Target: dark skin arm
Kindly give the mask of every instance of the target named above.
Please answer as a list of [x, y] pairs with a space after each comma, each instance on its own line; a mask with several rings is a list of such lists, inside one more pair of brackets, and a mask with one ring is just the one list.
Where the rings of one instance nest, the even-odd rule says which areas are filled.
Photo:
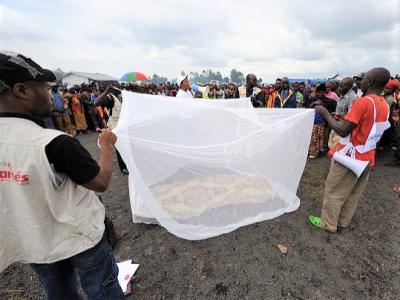
[[340, 121], [340, 122], [336, 120], [326, 108], [320, 105], [316, 105], [318, 106], [315, 106], [315, 111], [323, 116], [328, 123], [329, 125], [339, 136], [344, 137], [348, 136], [357, 125], [344, 119]]
[[104, 102], [105, 101], [107, 96], [113, 88], [111, 85], [109, 85], [104, 92], [97, 97], [95, 102], [94, 105], [97, 106], [101, 106]]
[[100, 156], [99, 161], [100, 171], [98, 175], [87, 183], [82, 185], [88, 189], [93, 190], [99, 192], [105, 192], [110, 184], [112, 173], [113, 164], [112, 163], [112, 158], [113, 146], [116, 142], [117, 138], [115, 134], [108, 130], [103, 130], [99, 137], [99, 143], [101, 147], [100, 150]]

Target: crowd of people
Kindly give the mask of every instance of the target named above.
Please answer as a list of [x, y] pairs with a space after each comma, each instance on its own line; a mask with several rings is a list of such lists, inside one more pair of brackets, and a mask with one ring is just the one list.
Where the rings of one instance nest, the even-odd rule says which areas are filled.
[[[178, 79], [177, 84], [150, 85], [121, 84], [103, 87], [98, 84], [65, 87], [48, 83], [57, 81], [51, 70], [44, 69], [27, 57], [13, 52], [0, 52], [0, 206], [5, 209], [0, 210], [0, 273], [14, 262], [29, 263], [45, 289], [46, 299], [81, 299], [77, 281], [79, 275], [81, 288], [89, 299], [124, 299], [124, 294], [118, 282], [118, 268], [111, 250], [109, 224], [105, 216], [105, 209], [95, 192], [104, 192], [110, 184], [112, 173], [112, 154], [118, 137], [107, 128], [114, 128], [122, 100], [121, 89], [144, 93], [181, 97], [220, 99], [249, 97], [254, 107], [305, 109], [310, 108], [316, 110], [309, 156], [314, 158], [327, 151], [328, 147], [335, 152], [325, 186], [321, 216], [309, 215], [309, 222], [317, 228], [333, 233], [348, 227], [356, 210], [358, 202], [368, 183], [370, 171], [375, 165], [375, 148], [397, 146], [395, 164], [399, 165], [400, 159], [398, 146], [400, 85], [385, 68], [375, 68], [352, 78], [345, 78], [338, 82], [331, 81], [309, 86], [302, 83], [290, 84], [286, 77], [276, 80], [275, 84], [258, 86], [256, 76], [252, 74], [246, 76], [246, 86], [209, 84], [205, 85], [191, 85], [185, 75]], [[101, 131], [99, 138], [100, 154], [97, 163], [74, 136], [91, 130]], [[359, 175], [351, 168], [355, 164], [362, 167]], [[53, 130], [48, 127], [54, 127], [60, 130]]]
[[[289, 83], [289, 79], [285, 77], [276, 79], [274, 84], [263, 84], [259, 86], [255, 75], [249, 74], [246, 79], [246, 85], [239, 86], [235, 83], [219, 84], [217, 82], [192, 84], [183, 82], [186, 76], [180, 77], [180, 82], [176, 83], [167, 82], [162, 84], [147, 83], [143, 84], [129, 83], [117, 83], [113, 85], [117, 88], [100, 86], [97, 84], [74, 86], [67, 88], [53, 84], [52, 88], [53, 102], [52, 119], [54, 127], [73, 136], [80, 133], [84, 134], [89, 130], [97, 130], [109, 127], [110, 116], [116, 101], [122, 101], [121, 90], [156, 95], [176, 97], [183, 90], [181, 85], [186, 83], [185, 94], [198, 99], [230, 99], [250, 97], [254, 107], [277, 108], [312, 108], [318, 105], [322, 105], [338, 120], [344, 119], [351, 107], [354, 100], [362, 96], [361, 85], [364, 73], [360, 73], [352, 78], [348, 77], [338, 80], [333, 80], [321, 83], [307, 84], [303, 82], [297, 82]], [[390, 116], [391, 128], [386, 132], [379, 145], [380, 150], [391, 147], [396, 148], [400, 140], [400, 121], [399, 117], [400, 91], [400, 83], [398, 79], [392, 78], [386, 85], [383, 95], [390, 107]], [[330, 129], [325, 119], [318, 112], [315, 117], [312, 136], [309, 151], [309, 158], [313, 159], [324, 155], [338, 143], [339, 139], [338, 135]], [[96, 99], [100, 96], [107, 99], [99, 106], [95, 105]]]
[[[112, 110], [115, 105], [116, 101], [122, 102], [121, 91], [111, 85], [106, 88], [99, 88], [95, 85], [76, 85], [65, 88], [54, 83], [51, 84], [52, 104], [51, 118], [54, 123], [50, 126], [74, 136], [80, 133], [86, 134], [88, 130], [97, 131], [108, 127]], [[107, 98], [101, 105], [96, 105], [97, 98]]]

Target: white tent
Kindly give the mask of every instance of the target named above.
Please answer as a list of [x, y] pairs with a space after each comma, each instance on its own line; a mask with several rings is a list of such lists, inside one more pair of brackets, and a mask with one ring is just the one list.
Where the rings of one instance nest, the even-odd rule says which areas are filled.
[[89, 84], [96, 81], [118, 81], [118, 78], [113, 77], [108, 75], [96, 73], [74, 72], [68, 72], [63, 76], [62, 80], [63, 84], [73, 85], [77, 84], [78, 85], [85, 83], [85, 84]]

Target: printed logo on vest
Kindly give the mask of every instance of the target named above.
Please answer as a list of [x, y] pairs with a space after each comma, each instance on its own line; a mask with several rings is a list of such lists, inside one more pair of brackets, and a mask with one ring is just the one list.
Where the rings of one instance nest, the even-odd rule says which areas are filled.
[[20, 171], [16, 172], [13, 171], [11, 162], [0, 162], [0, 182], [4, 181], [8, 181], [15, 182], [22, 185], [29, 184], [29, 175], [25, 174]]

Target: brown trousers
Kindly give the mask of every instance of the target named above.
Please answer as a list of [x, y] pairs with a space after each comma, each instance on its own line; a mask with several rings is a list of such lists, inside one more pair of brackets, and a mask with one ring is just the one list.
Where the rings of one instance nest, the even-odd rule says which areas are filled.
[[350, 170], [339, 163], [332, 160], [332, 162], [328, 176], [325, 185], [325, 191], [321, 216], [322, 229], [332, 232], [336, 232], [338, 227], [347, 227], [350, 223], [362, 194], [366, 187], [368, 182], [370, 170], [368, 166], [359, 178]]
[[53, 121], [57, 129], [66, 133], [72, 136], [74, 136], [76, 135], [76, 131], [72, 123], [71, 122], [70, 116], [68, 114], [64, 116], [58, 113], [53, 113], [52, 116]]

